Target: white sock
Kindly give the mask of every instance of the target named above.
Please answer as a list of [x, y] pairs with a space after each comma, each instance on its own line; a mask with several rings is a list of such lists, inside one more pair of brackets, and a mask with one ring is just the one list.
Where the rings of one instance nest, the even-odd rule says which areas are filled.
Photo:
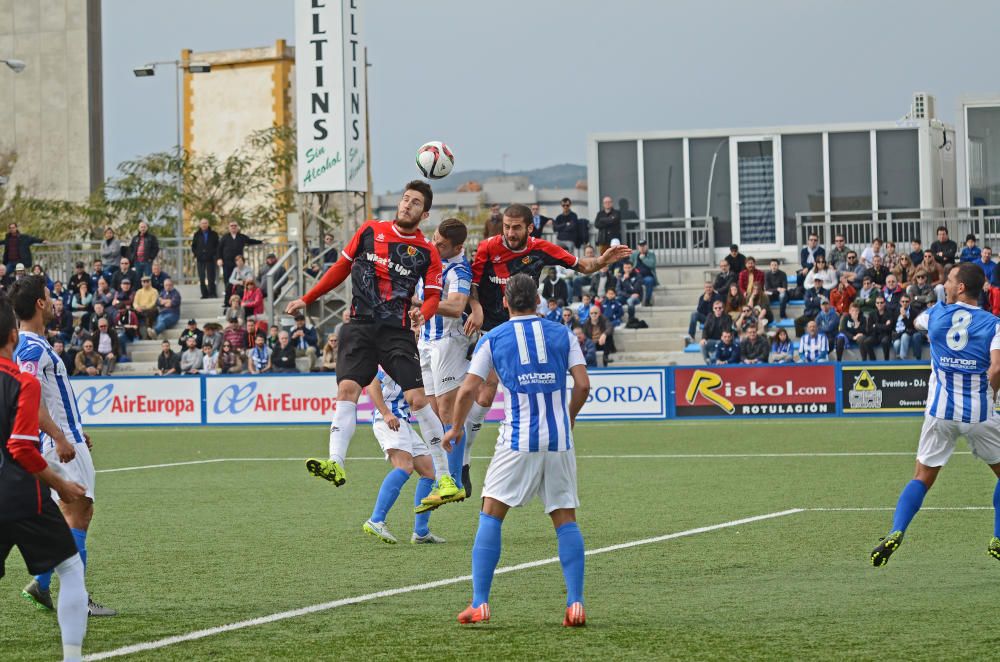
[[79, 661], [82, 657], [82, 646], [87, 627], [88, 611], [88, 593], [85, 585], [83, 560], [77, 554], [57, 565], [55, 570], [60, 580], [60, 590], [58, 596], [57, 615], [62, 637], [64, 661]]
[[470, 464], [472, 446], [487, 415], [490, 409], [481, 405], [477, 402], [474, 402], [469, 412], [465, 425], [466, 445], [465, 447], [463, 464], [466, 465]]
[[436, 479], [449, 474], [448, 467], [447, 455], [441, 446], [441, 442], [444, 435], [444, 430], [440, 420], [429, 404], [419, 410], [410, 409], [418, 424], [422, 438], [428, 446], [434, 466]]
[[342, 400], [337, 402], [333, 421], [330, 428], [329, 441], [329, 459], [336, 461], [343, 469], [348, 448], [356, 426], [356, 416], [357, 404], [348, 400]]

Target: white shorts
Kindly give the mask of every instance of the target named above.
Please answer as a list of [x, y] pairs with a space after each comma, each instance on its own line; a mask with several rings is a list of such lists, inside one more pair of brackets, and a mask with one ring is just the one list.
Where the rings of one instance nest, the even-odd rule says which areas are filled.
[[460, 387], [469, 366], [468, 356], [469, 339], [465, 337], [452, 336], [432, 341], [423, 341], [420, 347], [421, 368], [424, 383], [425, 393], [429, 395], [442, 395]]
[[420, 436], [407, 421], [400, 420], [400, 426], [398, 431], [392, 431], [383, 419], [373, 423], [373, 432], [387, 459], [389, 450], [399, 450], [409, 453], [412, 457], [416, 457], [430, 454], [429, 448]]
[[511, 507], [518, 507], [530, 502], [536, 495], [541, 498], [546, 514], [558, 509], [575, 508], [579, 506], [574, 448], [567, 451], [533, 452], [512, 451], [508, 446], [498, 446], [488, 468], [484, 482], [482, 496], [492, 498]]
[[[73, 445], [76, 455], [74, 459], [67, 463], [62, 463], [59, 459], [53, 442], [48, 438], [43, 436], [43, 456], [53, 470], [64, 479], [78, 483], [84, 487], [86, 497], [94, 502], [95, 492], [96, 474], [90, 450], [85, 443], [74, 443]], [[55, 490], [50, 490], [53, 500], [60, 502], [58, 494]]]
[[991, 465], [1000, 463], [1000, 416], [992, 415], [987, 421], [979, 423], [964, 423], [927, 416], [921, 431], [917, 455], [917, 460], [922, 464], [929, 467], [940, 467], [946, 464], [954, 450], [958, 436], [965, 436], [973, 455]]

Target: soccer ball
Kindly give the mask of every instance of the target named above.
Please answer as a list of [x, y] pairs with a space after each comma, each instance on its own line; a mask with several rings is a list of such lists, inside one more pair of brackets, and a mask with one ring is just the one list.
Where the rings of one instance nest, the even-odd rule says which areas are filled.
[[423, 176], [429, 179], [442, 179], [452, 172], [454, 165], [454, 157], [449, 147], [441, 141], [432, 141], [420, 146], [416, 156], [416, 164]]

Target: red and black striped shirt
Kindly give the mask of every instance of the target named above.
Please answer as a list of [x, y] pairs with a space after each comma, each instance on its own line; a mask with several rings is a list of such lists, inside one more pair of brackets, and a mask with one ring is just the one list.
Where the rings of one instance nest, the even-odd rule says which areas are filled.
[[39, 450], [39, 427], [38, 412], [40, 404], [40, 386], [36, 377], [26, 372], [21, 372], [17, 365], [8, 359], [0, 357], [0, 439], [4, 440], [0, 448], [0, 521], [11, 521], [31, 517], [40, 513], [44, 499], [50, 498], [47, 490], [43, 491], [40, 482], [33, 474], [45, 469], [47, 465]]

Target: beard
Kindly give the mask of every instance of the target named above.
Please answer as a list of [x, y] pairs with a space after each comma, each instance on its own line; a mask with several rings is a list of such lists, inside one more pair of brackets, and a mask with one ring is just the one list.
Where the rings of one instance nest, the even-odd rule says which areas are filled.
[[417, 219], [413, 220], [409, 219], [404, 220], [397, 217], [394, 221], [396, 225], [402, 229], [407, 231], [411, 231], [417, 229], [421, 220]]

